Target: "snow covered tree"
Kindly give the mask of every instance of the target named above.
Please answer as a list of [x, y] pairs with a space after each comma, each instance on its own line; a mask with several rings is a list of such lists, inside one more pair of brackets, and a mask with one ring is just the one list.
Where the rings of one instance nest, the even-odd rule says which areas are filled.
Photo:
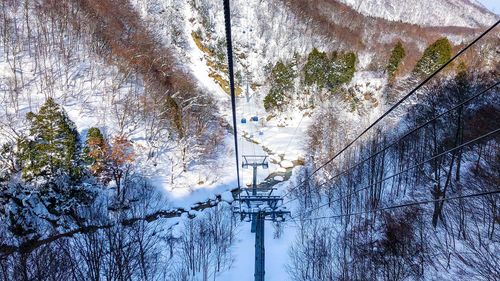
[[116, 186], [117, 190], [117, 194], [118, 198], [124, 198], [123, 193], [122, 195], [123, 180], [127, 178], [131, 170], [133, 162], [135, 158], [135, 153], [134, 148], [131, 142], [124, 137], [118, 136], [113, 139], [109, 148], [110, 149], [105, 150], [104, 158], [105, 164], [104, 168], [107, 176], [115, 181]]
[[355, 72], [356, 55], [351, 52], [346, 53], [338, 52], [334, 52], [329, 56], [324, 52], [319, 52], [315, 47], [309, 55], [307, 62], [303, 68], [304, 74], [304, 83], [308, 86], [316, 86], [320, 89], [327, 87], [330, 89], [334, 89], [339, 85], [350, 82]]
[[356, 56], [353, 52], [345, 53], [341, 53], [333, 52], [330, 61], [328, 72], [328, 85], [331, 89], [335, 89], [339, 85], [350, 82], [353, 77], [355, 70]]
[[78, 152], [79, 148], [78, 139], [78, 133], [74, 124], [69, 118], [63, 108], [59, 105], [50, 97], [42, 106], [38, 114], [28, 113], [27, 118], [30, 125], [29, 136], [18, 139], [19, 157], [22, 165], [23, 178], [27, 180], [31, 180], [39, 176], [50, 178], [56, 176], [65, 175], [75, 179], [79, 176], [78, 157]]
[[278, 88], [283, 91], [285, 91], [289, 90], [293, 88], [293, 79], [296, 77], [295, 72], [292, 67], [292, 65], [286, 64], [281, 61], [278, 61], [273, 69], [271, 74], [272, 76], [272, 84]]
[[401, 62], [404, 58], [406, 54], [405, 55], [405, 50], [401, 42], [399, 40], [391, 52], [391, 55], [387, 66], [387, 70], [388, 74], [390, 80], [394, 78], [399, 66]]
[[308, 56], [307, 62], [303, 68], [304, 74], [304, 81], [307, 86], [317, 85], [319, 88], [323, 88], [326, 84], [328, 79], [328, 58], [326, 52], [319, 52], [315, 47]]
[[435, 71], [441, 66], [445, 63], [451, 58], [452, 50], [451, 44], [447, 38], [444, 37], [439, 39], [432, 44], [426, 48], [422, 56], [417, 63], [413, 71], [418, 75], [422, 76], [429, 75]]
[[292, 65], [285, 64], [281, 61], [278, 61], [271, 71], [271, 88], [268, 94], [264, 99], [264, 106], [267, 111], [273, 110], [275, 109], [279, 110], [283, 110], [283, 106], [287, 97], [287, 92], [293, 90], [294, 86], [294, 79], [296, 75]]
[[15, 153], [14, 144], [10, 142], [7, 142], [0, 146], [0, 182], [8, 180], [13, 172], [16, 170], [16, 157]]
[[84, 151], [84, 156], [85, 160], [89, 166], [90, 171], [97, 176], [101, 174], [105, 169], [106, 156], [108, 152], [109, 146], [103, 136], [99, 128], [92, 127], [88, 130], [87, 135], [87, 139], [85, 143]]
[[281, 92], [280, 92], [275, 89], [271, 88], [271, 89], [264, 99], [264, 107], [266, 111], [270, 111], [274, 109], [282, 110], [283, 106], [285, 102], [285, 95]]

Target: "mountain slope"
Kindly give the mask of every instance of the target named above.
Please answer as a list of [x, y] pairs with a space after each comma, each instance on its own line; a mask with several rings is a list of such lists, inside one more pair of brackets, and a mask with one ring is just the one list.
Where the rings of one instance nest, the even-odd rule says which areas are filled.
[[387, 0], [375, 0], [371, 1], [357, 0], [340, 0], [338, 1], [348, 5], [364, 15], [382, 18], [394, 21], [399, 21], [428, 26], [448, 26], [477, 27], [491, 25], [499, 18], [474, 0], [433, 0], [411, 1]]

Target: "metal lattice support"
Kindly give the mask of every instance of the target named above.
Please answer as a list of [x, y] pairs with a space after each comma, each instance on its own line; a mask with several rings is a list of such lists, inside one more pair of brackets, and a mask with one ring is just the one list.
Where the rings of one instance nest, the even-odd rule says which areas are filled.
[[280, 196], [272, 195], [274, 188], [258, 190], [257, 185], [257, 167], [268, 168], [267, 156], [247, 155], [243, 157], [243, 161], [242, 168], [253, 167], [253, 181], [250, 193], [249, 188], [242, 190], [238, 195], [237, 200], [239, 205], [234, 207], [233, 213], [239, 215], [241, 220], [252, 221], [252, 233], [255, 233], [255, 281], [265, 281], [265, 244], [264, 246], [265, 237], [264, 232], [265, 220], [270, 220], [276, 222], [284, 221], [286, 216], [291, 214], [282, 205], [283, 198]]

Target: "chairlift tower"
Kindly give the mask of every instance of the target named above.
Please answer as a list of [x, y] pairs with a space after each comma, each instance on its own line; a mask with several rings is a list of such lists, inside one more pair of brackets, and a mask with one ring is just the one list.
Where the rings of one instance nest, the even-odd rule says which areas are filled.
[[267, 156], [253, 155], [243, 155], [243, 160], [242, 167], [245, 168], [253, 167], [253, 179], [251, 193], [248, 188], [243, 189], [238, 195], [237, 200], [240, 204], [234, 207], [233, 214], [239, 214], [241, 220], [252, 221], [252, 233], [255, 233], [255, 281], [265, 281], [265, 265], [264, 224], [265, 220], [277, 222], [281, 222], [285, 220], [285, 216], [291, 214], [282, 205], [283, 197], [272, 194], [274, 188], [259, 190], [257, 187], [257, 168], [261, 167], [265, 169], [269, 167]]

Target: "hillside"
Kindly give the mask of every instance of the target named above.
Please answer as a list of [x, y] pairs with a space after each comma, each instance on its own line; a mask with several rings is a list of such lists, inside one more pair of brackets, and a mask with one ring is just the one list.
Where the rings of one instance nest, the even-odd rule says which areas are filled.
[[498, 16], [489, 11], [482, 5], [476, 1], [472, 0], [463, 1], [451, 0], [429, 1], [407, 2], [387, 0], [368, 1], [358, 0], [340, 0], [340, 2], [348, 5], [357, 11], [365, 15], [382, 18], [392, 21], [397, 21], [428, 26], [445, 26], [478, 27], [492, 25], [498, 18]]
[[[498, 189], [499, 177], [498, 121], [500, 116], [498, 93], [500, 30], [497, 26], [402, 103], [396, 102], [499, 19], [473, 0], [402, 1], [324, 0], [231, 0], [231, 14], [236, 85], [236, 124], [232, 123], [223, 6], [223, 1], [201, 0], [178, 1], [162, 0], [11, 0], [0, 3], [0, 280], [183, 280], [253, 280], [255, 235], [245, 217], [233, 213], [246, 208], [237, 200], [252, 183], [252, 168], [243, 168], [244, 156], [265, 154], [269, 165], [257, 170], [256, 182], [259, 190], [283, 198], [278, 209], [292, 214], [265, 222], [266, 280], [336, 280], [493, 280], [499, 279]], [[238, 128], [239, 160], [235, 164], [234, 125]], [[236, 164], [241, 168], [240, 179], [236, 176]], [[384, 119], [378, 120], [387, 110], [392, 110]], [[263, 203], [255, 209], [266, 210]]]

